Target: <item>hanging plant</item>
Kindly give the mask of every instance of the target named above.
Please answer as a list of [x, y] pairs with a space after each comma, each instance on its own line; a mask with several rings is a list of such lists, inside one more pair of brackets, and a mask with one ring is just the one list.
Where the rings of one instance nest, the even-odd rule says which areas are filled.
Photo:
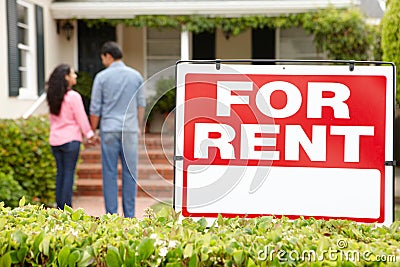
[[380, 45], [374, 40], [379, 39], [378, 32], [373, 26], [367, 24], [365, 18], [359, 9], [355, 8], [349, 9], [340, 9], [329, 7], [328, 8], [315, 11], [297, 14], [291, 14], [274, 17], [270, 17], [262, 15], [256, 15], [237, 17], [232, 18], [226, 17], [215, 17], [195, 15], [168, 16], [166, 15], [142, 15], [127, 19], [103, 19], [85, 20], [89, 27], [101, 25], [105, 23], [114, 26], [121, 24], [131, 27], [174, 28], [181, 28], [190, 32], [196, 33], [207, 32], [215, 32], [217, 29], [223, 31], [227, 35], [236, 36], [249, 29], [272, 28], [279, 28], [302, 27], [310, 34], [314, 35], [315, 44], [319, 52], [325, 53], [329, 59], [381, 60], [375, 57], [380, 53], [374, 53], [375, 47]]

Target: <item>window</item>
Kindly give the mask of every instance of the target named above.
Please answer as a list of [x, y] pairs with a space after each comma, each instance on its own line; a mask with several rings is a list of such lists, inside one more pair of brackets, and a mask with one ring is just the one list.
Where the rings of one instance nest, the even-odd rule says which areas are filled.
[[294, 59], [316, 60], [323, 59], [324, 55], [317, 52], [315, 45], [313, 42], [313, 36], [306, 33], [303, 28], [295, 28], [281, 29], [277, 29], [280, 40], [278, 44], [278, 52], [277, 58]]
[[35, 63], [35, 53], [36, 48], [35, 45], [34, 12], [34, 6], [31, 4], [23, 1], [17, 0], [17, 6], [18, 20], [17, 24], [18, 30], [18, 46], [19, 60], [18, 69], [20, 78], [19, 83], [19, 97], [26, 99], [26, 98], [31, 99], [37, 98], [37, 87]]
[[21, 99], [36, 99], [44, 90], [44, 47], [43, 24], [43, 8], [24, 0], [8, 0], [7, 3], [8, 55], [9, 89], [9, 96], [16, 96]]
[[179, 29], [165, 29], [147, 28], [147, 61], [146, 76], [150, 77], [156, 73], [164, 69], [175, 65], [176, 61], [180, 59], [180, 34], [181, 34]]

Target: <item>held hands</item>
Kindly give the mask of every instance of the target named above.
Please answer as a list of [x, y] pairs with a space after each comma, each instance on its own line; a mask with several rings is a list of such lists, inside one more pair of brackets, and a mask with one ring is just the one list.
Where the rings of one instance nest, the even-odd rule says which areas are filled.
[[94, 146], [100, 144], [100, 137], [96, 134], [94, 135], [90, 138], [86, 139], [85, 145], [86, 144], [92, 146]]

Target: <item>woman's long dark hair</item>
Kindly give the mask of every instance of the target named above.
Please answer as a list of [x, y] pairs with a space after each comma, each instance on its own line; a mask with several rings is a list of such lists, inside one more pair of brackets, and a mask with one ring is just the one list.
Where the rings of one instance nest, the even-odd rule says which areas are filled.
[[47, 100], [50, 111], [50, 113], [55, 115], [59, 115], [61, 109], [61, 105], [64, 98], [64, 96], [67, 92], [69, 87], [68, 81], [65, 79], [65, 75], [69, 75], [71, 69], [69, 65], [65, 64], [61, 64], [55, 68], [50, 77], [47, 83]]

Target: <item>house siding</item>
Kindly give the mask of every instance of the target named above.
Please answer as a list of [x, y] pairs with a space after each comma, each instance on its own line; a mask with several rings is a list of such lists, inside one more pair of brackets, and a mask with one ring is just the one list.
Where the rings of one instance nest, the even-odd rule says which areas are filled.
[[[44, 60], [37, 62], [35, 58], [35, 63], [39, 65], [37, 70], [43, 69], [39, 72], [36, 74], [42, 76], [41, 85], [41, 90], [43, 91], [45, 82], [53, 68], [58, 64], [65, 61], [61, 60], [63, 51], [74, 50], [70, 43], [64, 42], [63, 37], [57, 34], [55, 21], [52, 17], [50, 11], [51, 0], [41, 0], [31, 1], [25, 0], [25, 1], [35, 5], [35, 8], [42, 11], [43, 19], [43, 39], [39, 39], [39, 44], [36, 43], [34, 47], [43, 45], [43, 54], [38, 56], [43, 58]], [[14, 94], [10, 96], [9, 69], [9, 63], [14, 66], [13, 60], [9, 61], [8, 46], [8, 31], [7, 27], [8, 23], [7, 18], [7, 6], [4, 0], [2, 0], [0, 6], [0, 38], [3, 42], [4, 45], [0, 46], [0, 53], [1, 65], [6, 67], [0, 73], [0, 118], [5, 118], [12, 119], [22, 117], [32, 106], [36, 100], [34, 99], [20, 99]], [[35, 112], [34, 114], [42, 114], [48, 112], [47, 105], [44, 101]], [[73, 64], [75, 63], [75, 59], [70, 57], [66, 63]]]
[[249, 30], [246, 31], [237, 36], [230, 36], [228, 40], [224, 35], [222, 31], [218, 30], [216, 33], [216, 58], [223, 59], [251, 59], [251, 31]]

